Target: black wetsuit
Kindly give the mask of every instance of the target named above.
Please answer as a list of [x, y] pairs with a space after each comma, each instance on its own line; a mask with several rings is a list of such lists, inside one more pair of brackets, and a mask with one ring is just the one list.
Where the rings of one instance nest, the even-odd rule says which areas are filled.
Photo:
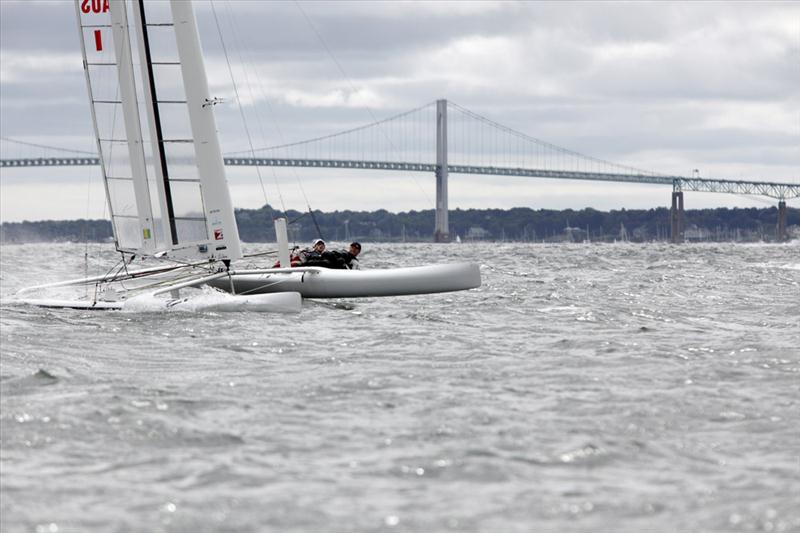
[[314, 266], [333, 269], [349, 269], [354, 256], [348, 252], [336, 251], [326, 251], [318, 256], [309, 257], [303, 266]]

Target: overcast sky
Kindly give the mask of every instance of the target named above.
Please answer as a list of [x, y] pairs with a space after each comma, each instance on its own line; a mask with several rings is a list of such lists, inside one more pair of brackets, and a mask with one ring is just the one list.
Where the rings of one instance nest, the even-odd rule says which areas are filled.
[[[243, 102], [255, 146], [266, 146], [337, 132], [444, 98], [505, 125], [551, 143], [611, 161], [668, 174], [689, 175], [696, 167], [703, 177], [800, 183], [800, 3], [794, 2], [562, 2], [233, 2], [214, 0], [236, 76], [243, 76], [242, 58], [260, 87]], [[1, 1], [0, 6], [0, 129], [2, 136], [31, 142], [95, 150], [73, 2]], [[298, 178], [314, 209], [385, 209], [396, 211], [433, 208], [434, 178], [428, 174], [262, 170], [269, 202], [279, 207], [278, 188], [287, 208], [305, 208]], [[450, 175], [450, 207], [645, 208], [669, 205], [670, 187], [477, 176]], [[1, 220], [103, 217], [103, 197], [98, 168], [2, 169]], [[197, 2], [196, 8], [212, 93], [227, 98], [216, 110], [224, 152], [248, 148], [209, 2]], [[254, 169], [228, 169], [235, 207], [259, 207], [265, 201]], [[686, 208], [775, 205], [771, 199], [687, 192]], [[18, 155], [9, 143], [3, 143], [3, 158]]]

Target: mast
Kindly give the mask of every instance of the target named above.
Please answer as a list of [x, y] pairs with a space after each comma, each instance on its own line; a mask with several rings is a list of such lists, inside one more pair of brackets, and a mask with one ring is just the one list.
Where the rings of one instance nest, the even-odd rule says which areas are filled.
[[209, 94], [208, 83], [193, 8], [190, 2], [179, 0], [170, 0], [176, 38], [193, 137], [195, 143], [197, 163], [203, 188], [206, 214], [210, 223], [209, 236], [218, 252], [227, 247], [225, 255], [226, 259], [237, 259], [241, 257], [240, 241], [225, 173], [213, 110], [214, 101]]

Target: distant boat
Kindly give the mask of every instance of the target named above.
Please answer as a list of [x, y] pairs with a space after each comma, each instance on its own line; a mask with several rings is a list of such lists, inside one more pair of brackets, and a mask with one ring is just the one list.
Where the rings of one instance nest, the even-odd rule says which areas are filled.
[[570, 242], [574, 242], [575, 240], [575, 234], [577, 233], [579, 234], [582, 230], [578, 227], [571, 227], [568, 220], [567, 219], [567, 224], [565, 228], [564, 229], [565, 234], [568, 238]]
[[[470, 289], [482, 284], [478, 265], [466, 263], [368, 271], [316, 268], [236, 268], [243, 255], [222, 159], [213, 108], [220, 101], [210, 96], [192, 2], [170, 0], [168, 11], [165, 3], [117, 0], [90, 2], [75, 0], [90, 103], [116, 249], [123, 256], [120, 264], [106, 275], [32, 287], [17, 293], [71, 286], [91, 287], [83, 299], [39, 298], [16, 298], [22, 302], [41, 306], [83, 309], [130, 309], [132, 302], [148, 302], [166, 308], [300, 312], [302, 296], [315, 298], [410, 295]], [[211, 298], [205, 308], [180, 296], [181, 290], [205, 285], [230, 292], [223, 299]], [[285, 218], [276, 220], [280, 264], [290, 265]], [[135, 258], [147, 258], [160, 266], [135, 270], [129, 268]]]

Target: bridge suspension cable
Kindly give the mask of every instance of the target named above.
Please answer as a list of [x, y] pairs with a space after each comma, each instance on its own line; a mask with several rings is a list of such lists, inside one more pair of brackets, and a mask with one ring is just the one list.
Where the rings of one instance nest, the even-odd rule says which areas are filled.
[[[448, 149], [447, 170], [452, 173], [659, 184], [672, 186], [674, 191], [698, 191], [767, 196], [781, 200], [800, 197], [800, 183], [710, 179], [661, 174], [614, 163], [546, 142], [491, 120], [452, 102], [448, 102]], [[437, 165], [436, 149], [437, 133], [436, 123], [437, 103], [432, 102], [369, 124], [306, 140], [225, 154], [225, 164], [233, 166], [262, 166], [296, 168], [300, 167], [342, 169], [387, 170], [410, 172], [435, 172]], [[82, 157], [28, 157], [8, 158], [5, 150], [0, 167], [98, 165], [98, 159], [91, 152], [47, 146], [3, 137], [3, 141], [42, 149], [82, 155]]]
[[[429, 110], [435, 108], [435, 101], [433, 101], [410, 110], [386, 118], [375, 122], [326, 135], [300, 141], [282, 144], [268, 147], [256, 148], [254, 152], [267, 152], [279, 150], [285, 150], [314, 143], [320, 143], [343, 137], [349, 135], [360, 133], [370, 129], [376, 127], [411, 116], [424, 110]], [[239, 155], [249, 153], [249, 150], [230, 152], [225, 155], [235, 157]]]
[[73, 154], [87, 155], [97, 157], [97, 151], [86, 151], [52, 146], [13, 139], [3, 136], [0, 139], [0, 140], [17, 145], [38, 148], [47, 151], [54, 151]]
[[475, 167], [475, 159], [478, 159], [478, 165], [486, 167], [517, 168], [636, 175], [665, 176], [663, 174], [614, 163], [549, 143], [489, 119], [453, 102], [448, 102], [448, 106], [454, 113], [449, 114], [449, 150], [451, 162]]

